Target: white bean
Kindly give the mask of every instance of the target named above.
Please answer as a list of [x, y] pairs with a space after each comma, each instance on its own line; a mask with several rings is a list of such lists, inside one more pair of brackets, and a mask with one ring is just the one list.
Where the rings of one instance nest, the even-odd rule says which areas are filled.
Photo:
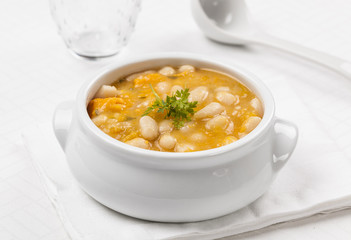
[[156, 73], [156, 71], [152, 70], [148, 70], [144, 72], [142, 72], [142, 75], [147, 75]]
[[155, 87], [156, 92], [159, 94], [164, 94], [168, 92], [170, 88], [170, 83], [168, 82], [159, 82]]
[[229, 144], [238, 140], [236, 137], [232, 136], [228, 136], [224, 139], [223, 144], [225, 145]]
[[263, 113], [263, 108], [261, 103], [259, 99], [255, 98], [251, 100], [250, 103], [250, 104], [255, 110], [258, 114], [258, 115], [262, 117]]
[[230, 121], [227, 128], [225, 129], [225, 133], [228, 134], [233, 134], [234, 130], [234, 123], [231, 121]]
[[212, 102], [194, 114], [194, 118], [196, 119], [200, 119], [208, 117], [212, 117], [223, 112], [225, 109], [225, 107], [220, 104], [216, 102]]
[[190, 65], [183, 65], [179, 67], [179, 72], [194, 72], [195, 70], [196, 69], [192, 66]]
[[219, 91], [216, 95], [216, 99], [220, 102], [225, 105], [231, 105], [236, 101], [236, 97], [230, 93], [229, 92]]
[[144, 116], [140, 118], [139, 122], [141, 134], [145, 139], [149, 140], [153, 140], [157, 138], [159, 134], [158, 130], [158, 126], [155, 120], [149, 116]]
[[201, 103], [206, 100], [206, 99], [208, 95], [208, 88], [203, 86], [201, 86], [194, 89], [195, 90], [190, 91], [190, 94], [188, 98], [188, 101], [191, 102], [198, 101], [196, 102]]
[[175, 152], [187, 152], [192, 151], [196, 148], [192, 145], [188, 144], [176, 144], [175, 149], [174, 148]]
[[219, 87], [214, 90], [216, 92], [229, 92], [230, 90], [230, 88], [228, 87]]
[[161, 134], [167, 132], [171, 132], [173, 129], [173, 125], [172, 120], [162, 120], [159, 124], [159, 131]]
[[107, 116], [100, 114], [102, 115], [94, 116], [96, 117], [92, 118], [92, 122], [93, 121], [95, 125], [99, 126], [105, 123], [107, 120], [108, 119]]
[[175, 70], [171, 67], [167, 66], [159, 70], [159, 73], [165, 76], [170, 76], [174, 74], [175, 74]]
[[190, 136], [191, 141], [196, 142], [205, 142], [203, 141], [207, 140], [207, 136], [205, 134], [201, 133], [195, 133]]
[[239, 132], [238, 135], [240, 139], [246, 136], [248, 134], [246, 133]]
[[157, 73], [153, 70], [148, 70], [148, 71], [136, 73], [131, 75], [126, 78], [127, 82], [128, 80], [129, 82], [141, 77], [147, 75], [155, 73]]
[[101, 98], [116, 97], [118, 94], [119, 93], [115, 86], [103, 85], [102, 85], [95, 95], [95, 98]]
[[245, 129], [245, 131], [244, 131], [246, 134], [250, 132], [260, 123], [261, 119], [260, 117], [254, 116], [252, 117], [250, 117], [244, 121], [243, 125]]
[[171, 89], [171, 95], [173, 95], [178, 91], [180, 91], [184, 89], [182, 87], [178, 85], [174, 85]]
[[150, 143], [146, 140], [142, 138], [134, 138], [134, 139], [124, 142], [129, 145], [145, 149], [149, 149], [150, 147]]
[[207, 121], [205, 128], [210, 131], [223, 130], [228, 126], [228, 123], [229, 121], [227, 117], [220, 115], [219, 115]]
[[136, 79], [142, 75], [140, 73], [136, 73], [131, 75], [127, 77], [126, 76], [126, 81], [130, 82], [135, 80]]
[[176, 139], [172, 136], [169, 134], [168, 133], [161, 135], [161, 136], [159, 140], [159, 145], [163, 148], [169, 150], [173, 149], [176, 143]]

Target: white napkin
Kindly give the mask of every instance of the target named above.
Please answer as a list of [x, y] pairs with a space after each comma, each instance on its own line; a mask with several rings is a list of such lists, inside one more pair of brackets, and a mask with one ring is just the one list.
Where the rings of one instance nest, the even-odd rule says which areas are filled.
[[345, 155], [319, 126], [304, 104], [300, 101], [284, 78], [276, 78], [274, 83], [269, 84], [275, 96], [279, 111], [278, 115], [291, 120], [299, 126], [300, 136], [296, 150], [292, 157], [280, 173], [271, 187], [263, 196], [250, 205], [236, 212], [217, 219], [194, 223], [178, 224], [155, 223], [136, 219], [115, 212], [98, 203], [82, 191], [72, 176], [65, 161], [65, 157], [54, 136], [50, 126], [41, 126], [30, 129], [23, 134], [26, 145], [48, 195], [55, 207], [68, 233], [73, 240], [81, 240], [144, 239], [212, 239], [228, 236], [259, 229], [273, 224], [301, 218], [316, 214], [337, 211], [351, 206], [351, 162]]

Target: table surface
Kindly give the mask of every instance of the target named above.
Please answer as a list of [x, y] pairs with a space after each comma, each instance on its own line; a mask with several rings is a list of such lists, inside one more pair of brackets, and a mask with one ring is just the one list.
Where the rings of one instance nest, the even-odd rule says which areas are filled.
[[[60, 37], [50, 16], [48, 1], [42, 0], [2, 0], [0, 4], [0, 157], [0, 240], [21, 239], [25, 240], [38, 239], [69, 239], [54, 209], [44, 193], [39, 179], [26, 153], [21, 140], [21, 132], [29, 126], [50, 121], [55, 105], [64, 100], [73, 98], [82, 82], [97, 74], [108, 63], [143, 53], [167, 51], [177, 51], [194, 52], [216, 56], [216, 49], [226, 48], [229, 55], [237, 58], [239, 63], [250, 63], [257, 56], [265, 57], [273, 61], [286, 61], [287, 68], [293, 69], [294, 65], [304, 63], [299, 60], [266, 49], [254, 48], [249, 49], [219, 45], [204, 38], [192, 19], [188, 1], [156, 0], [144, 0], [134, 35], [127, 47], [117, 56], [106, 61], [91, 62], [73, 57], [67, 50]], [[336, 55], [351, 62], [351, 48], [344, 48], [351, 40], [351, 31], [348, 25], [351, 21], [351, 1], [345, 0], [325, 1], [317, 0], [269, 0], [264, 1], [248, 0], [249, 5], [261, 27], [283, 38]], [[226, 239], [296, 239], [351, 239], [351, 210], [346, 210], [331, 214], [322, 214], [297, 221], [275, 225], [259, 231], [244, 234]], [[197, 42], [209, 48], [194, 49]], [[325, 71], [316, 67], [315, 71]]]

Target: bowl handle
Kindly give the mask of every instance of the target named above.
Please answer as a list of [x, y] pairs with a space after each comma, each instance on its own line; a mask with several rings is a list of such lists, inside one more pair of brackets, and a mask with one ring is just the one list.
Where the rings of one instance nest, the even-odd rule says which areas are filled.
[[273, 169], [277, 172], [285, 165], [292, 154], [294, 150], [297, 143], [298, 135], [298, 129], [296, 125], [288, 121], [281, 119], [277, 118], [274, 123], [273, 156]]
[[64, 150], [65, 145], [69, 127], [71, 123], [72, 115], [72, 110], [74, 103], [74, 101], [70, 100], [72, 101], [67, 101], [59, 103], [55, 109], [52, 121], [53, 129], [56, 137], [63, 150]]

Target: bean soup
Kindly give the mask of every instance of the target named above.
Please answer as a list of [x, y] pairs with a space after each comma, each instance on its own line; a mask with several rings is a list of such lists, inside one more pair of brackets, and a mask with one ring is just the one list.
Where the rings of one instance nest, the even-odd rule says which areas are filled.
[[238, 80], [225, 74], [209, 69], [198, 69], [188, 65], [174, 67], [166, 66], [160, 69], [147, 71], [133, 74], [118, 80], [110, 85], [103, 85], [88, 104], [88, 113], [95, 125], [111, 137], [130, 145], [141, 148], [158, 151], [183, 152], [200, 151], [220, 147], [234, 142], [250, 133], [260, 122], [263, 114], [263, 107], [258, 97]]

